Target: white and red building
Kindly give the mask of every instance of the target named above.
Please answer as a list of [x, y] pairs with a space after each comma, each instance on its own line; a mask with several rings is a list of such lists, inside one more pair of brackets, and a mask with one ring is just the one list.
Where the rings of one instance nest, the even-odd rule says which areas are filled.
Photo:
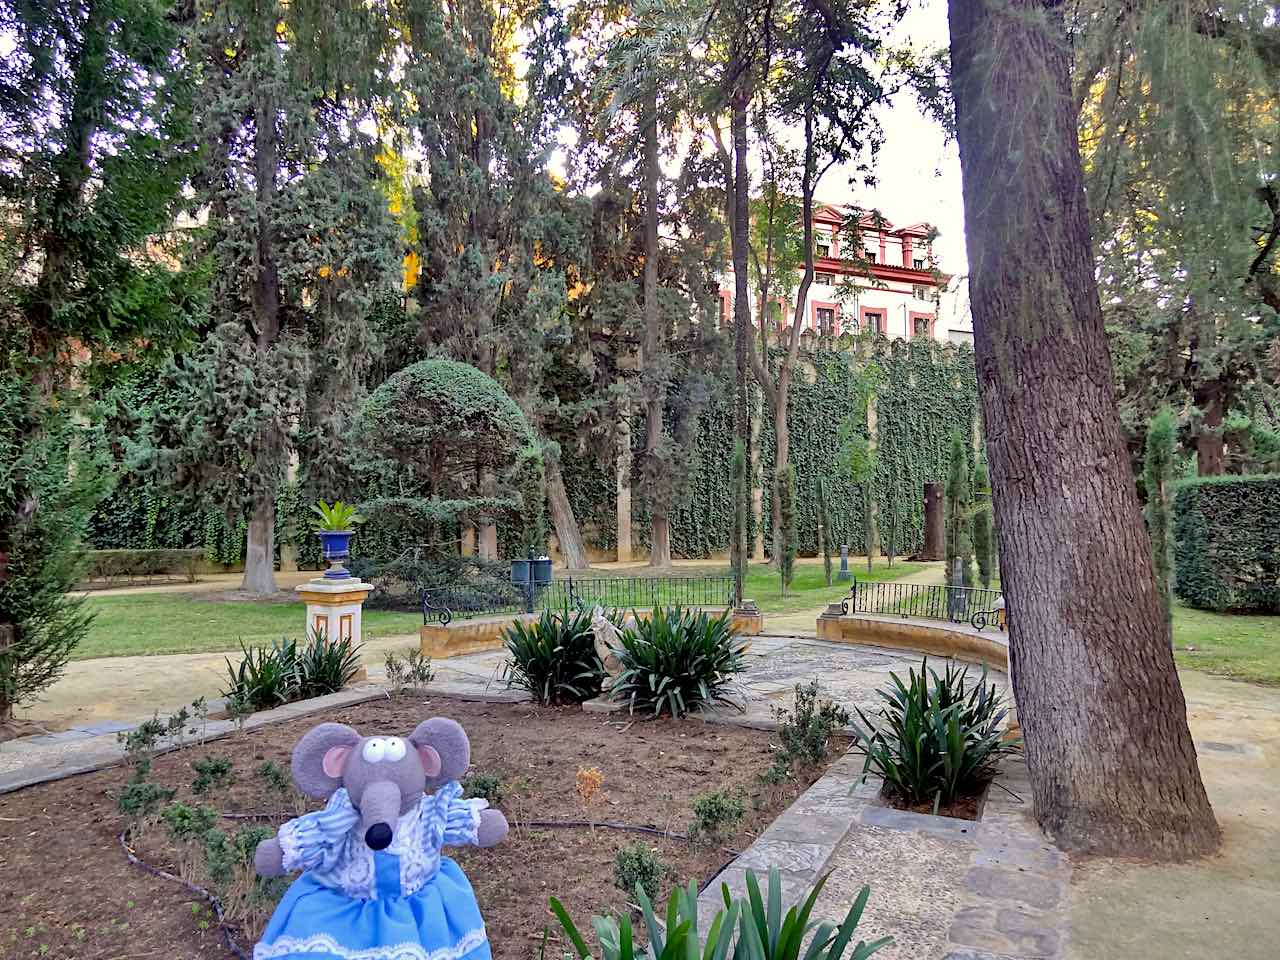
[[[939, 270], [933, 256], [929, 223], [918, 223], [897, 227], [867, 215], [861, 223], [862, 262], [854, 265], [851, 252], [841, 249], [846, 212], [827, 204], [815, 211], [815, 277], [799, 316], [804, 329], [835, 335], [872, 330], [891, 338], [926, 336], [942, 341], [949, 340], [947, 326], [939, 321], [939, 308], [950, 277]], [[734, 282], [731, 265], [720, 288], [721, 318], [726, 321], [731, 317]], [[772, 306], [781, 327], [791, 327], [795, 314], [794, 296], [781, 299]]]

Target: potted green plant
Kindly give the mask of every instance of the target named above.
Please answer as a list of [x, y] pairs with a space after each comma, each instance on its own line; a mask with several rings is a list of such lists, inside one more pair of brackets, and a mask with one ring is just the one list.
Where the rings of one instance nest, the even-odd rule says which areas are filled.
[[342, 564], [349, 555], [349, 543], [355, 527], [365, 520], [358, 513], [355, 506], [339, 500], [330, 505], [321, 500], [312, 507], [312, 526], [321, 539], [323, 558], [331, 564], [324, 577], [330, 579], [345, 579], [351, 576]]

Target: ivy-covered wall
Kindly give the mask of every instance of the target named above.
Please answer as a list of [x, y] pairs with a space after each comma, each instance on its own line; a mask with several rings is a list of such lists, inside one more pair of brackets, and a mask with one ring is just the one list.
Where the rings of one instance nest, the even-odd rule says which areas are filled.
[[[955, 430], [972, 438], [978, 401], [972, 350], [923, 339], [910, 341], [843, 337], [802, 352], [793, 380], [789, 414], [791, 460], [797, 471], [797, 526], [801, 554], [817, 553], [816, 481], [826, 477], [835, 546], [846, 542], [854, 553], [865, 551], [862, 493], [836, 469], [841, 424], [854, 408], [853, 389], [869, 376], [874, 385], [873, 415], [876, 450], [875, 495], [882, 548], [886, 546], [896, 516], [895, 552], [906, 555], [922, 545], [924, 483], [944, 480], [948, 443]], [[212, 562], [237, 563], [243, 559], [244, 521], [229, 527], [220, 513], [194, 513], [127, 476], [117, 490], [99, 509], [93, 521], [92, 545], [99, 548], [202, 547]], [[675, 556], [693, 558], [726, 553], [731, 533], [730, 483], [733, 442], [731, 384], [723, 384], [699, 419], [696, 465], [686, 498], [672, 516], [672, 549]], [[588, 545], [604, 552], [616, 547], [615, 464], [610, 456], [564, 463], [565, 487]], [[305, 565], [318, 564], [318, 549], [307, 532], [307, 509], [286, 487], [278, 503], [277, 545], [290, 524], [299, 533], [299, 561]], [[771, 414], [753, 387], [753, 409], [761, 414], [759, 464], [752, 481], [758, 486], [774, 473], [774, 433]], [[633, 498], [633, 544], [639, 552], [648, 548], [648, 511], [637, 494]], [[637, 491], [644, 437], [638, 421], [632, 432], [633, 491]], [[519, 541], [515, 524], [501, 524], [499, 532], [500, 549]], [[764, 522], [766, 546], [769, 540], [769, 498], [766, 486]], [[864, 416], [853, 428], [865, 436], [869, 428]], [[776, 366], [781, 354], [775, 350], [770, 361]]]

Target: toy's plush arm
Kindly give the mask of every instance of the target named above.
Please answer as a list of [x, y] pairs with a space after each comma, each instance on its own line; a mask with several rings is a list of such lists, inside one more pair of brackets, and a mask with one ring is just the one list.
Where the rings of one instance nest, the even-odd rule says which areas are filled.
[[285, 873], [283, 848], [277, 838], [271, 837], [260, 842], [255, 851], [254, 861], [256, 872], [262, 877], [277, 877]]
[[500, 842], [508, 834], [508, 824], [504, 815], [496, 810], [488, 809], [488, 803], [481, 799], [451, 799], [448, 804], [446, 814], [446, 825], [443, 837], [443, 846], [472, 845], [491, 847]]
[[508, 822], [503, 814], [499, 811], [491, 809], [480, 810], [480, 818], [477, 830], [477, 845], [482, 848], [495, 846], [507, 836], [509, 829]]

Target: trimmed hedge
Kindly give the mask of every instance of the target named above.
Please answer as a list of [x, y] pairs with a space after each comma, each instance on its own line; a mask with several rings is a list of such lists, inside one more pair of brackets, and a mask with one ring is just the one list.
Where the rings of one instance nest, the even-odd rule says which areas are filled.
[[1175, 552], [1175, 593], [1189, 605], [1203, 609], [1280, 613], [1280, 475], [1201, 477], [1177, 484], [1173, 497]]
[[154, 576], [181, 575], [189, 582], [195, 582], [197, 567], [204, 555], [203, 549], [111, 549], [86, 551], [89, 559], [86, 578], [90, 580], [103, 580], [108, 581], [142, 579]]

